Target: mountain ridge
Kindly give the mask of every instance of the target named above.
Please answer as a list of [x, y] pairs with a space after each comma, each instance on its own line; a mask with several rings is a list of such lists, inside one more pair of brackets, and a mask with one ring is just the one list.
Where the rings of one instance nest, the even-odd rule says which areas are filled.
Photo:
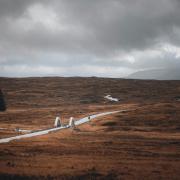
[[146, 79], [163, 80], [180, 80], [180, 68], [167, 68], [163, 69], [154, 69], [138, 71], [127, 76], [126, 78], [133, 79]]

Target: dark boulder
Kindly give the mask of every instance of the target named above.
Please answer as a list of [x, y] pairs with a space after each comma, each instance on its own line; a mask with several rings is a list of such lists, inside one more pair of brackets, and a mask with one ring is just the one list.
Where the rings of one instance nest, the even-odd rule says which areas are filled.
[[6, 109], [6, 104], [4, 98], [4, 96], [1, 89], [0, 92], [0, 111], [5, 111]]

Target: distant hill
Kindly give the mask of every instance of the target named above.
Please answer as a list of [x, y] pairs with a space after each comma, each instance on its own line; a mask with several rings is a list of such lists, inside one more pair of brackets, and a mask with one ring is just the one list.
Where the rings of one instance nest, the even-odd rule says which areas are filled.
[[180, 68], [173, 68], [171, 69], [155, 69], [140, 71], [133, 73], [126, 77], [129, 79], [149, 79], [166, 80], [180, 80]]
[[156, 100], [160, 101], [161, 99], [166, 100], [179, 99], [179, 93], [180, 81], [163, 81], [145, 80], [141, 80], [110, 78], [98, 78], [92, 77], [88, 78], [76, 77], [69, 77], [65, 78], [61, 77], [45, 77], [23, 78], [0, 78], [0, 88], [2, 91], [3, 95], [1, 95], [4, 103], [3, 107], [12, 108], [45, 108], [64, 107], [68, 107], [68, 108], [80, 105], [87, 106], [94, 104], [102, 105], [115, 103], [110, 101], [105, 101], [104, 96], [110, 95], [114, 98], [120, 99], [117, 103], [133, 102], [148, 101]]

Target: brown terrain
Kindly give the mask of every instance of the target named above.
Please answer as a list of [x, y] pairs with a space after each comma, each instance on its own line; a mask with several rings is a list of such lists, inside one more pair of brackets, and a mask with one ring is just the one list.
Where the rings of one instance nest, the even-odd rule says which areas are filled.
[[[31, 130], [52, 128], [56, 115], [60, 113], [64, 124], [68, 122], [71, 115], [77, 119], [95, 113], [118, 110], [128, 110], [128, 111], [97, 118], [88, 123], [78, 126], [75, 130], [71, 129], [67, 129], [40, 136], [13, 141], [8, 143], [0, 144], [0, 179], [109, 179], [180, 179], [180, 81], [127, 80], [123, 79], [99, 78], [94, 77], [88, 78], [64, 78], [54, 77], [50, 78], [0, 78], [0, 87], [2, 91], [1, 97], [0, 128], [0, 138], [10, 137], [21, 133], [13, 131], [17, 127], [24, 129]], [[102, 97], [108, 94], [121, 100], [118, 102], [110, 102]], [[6, 111], [2, 110], [6, 107]]]

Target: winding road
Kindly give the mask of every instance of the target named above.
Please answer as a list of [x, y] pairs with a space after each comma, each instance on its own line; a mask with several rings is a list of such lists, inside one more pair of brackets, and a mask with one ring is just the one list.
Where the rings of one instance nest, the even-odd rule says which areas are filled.
[[[13, 140], [17, 140], [19, 139], [32, 137], [42, 135], [50, 133], [48, 132], [58, 131], [58, 130], [70, 128], [70, 126], [68, 125], [64, 126], [55, 128], [48, 129], [30, 133], [21, 135], [19, 135], [12, 137], [0, 139], [0, 143], [7, 143]], [[120, 111], [105, 112], [101, 113], [92, 115], [90, 115], [90, 120], [91, 120], [98, 117], [116, 113], [120, 112], [124, 112], [128, 110], [122, 110]], [[76, 121], [75, 120], [75, 125], [77, 126], [87, 122], [89, 121], [88, 115], [87, 117], [85, 117]]]

